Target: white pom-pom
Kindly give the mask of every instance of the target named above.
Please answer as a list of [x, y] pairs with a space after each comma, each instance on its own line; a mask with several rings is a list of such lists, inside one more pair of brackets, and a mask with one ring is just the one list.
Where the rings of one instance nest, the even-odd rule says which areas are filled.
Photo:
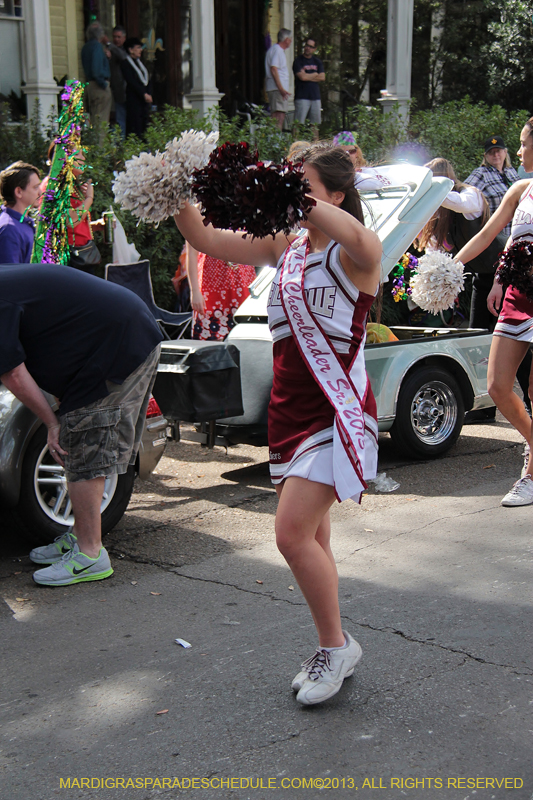
[[417, 274], [413, 275], [410, 281], [410, 287], [412, 291], [411, 298], [421, 309], [436, 314], [453, 306], [455, 299], [464, 287], [464, 265], [460, 262], [454, 262], [450, 255], [434, 251], [423, 256], [418, 260]]
[[126, 162], [126, 170], [118, 175], [113, 184], [113, 189], [116, 202], [123, 208], [130, 211], [141, 220], [159, 222], [166, 218], [166, 208], [163, 208], [157, 195], [157, 188], [163, 180], [164, 174], [163, 164], [161, 155], [158, 150], [155, 155], [144, 152]]
[[189, 130], [167, 144], [164, 152], [157, 151], [155, 154], [143, 153], [126, 162], [126, 170], [118, 175], [112, 186], [116, 202], [143, 221], [158, 223], [178, 212], [191, 197], [190, 185], [194, 169], [205, 166], [211, 152], [216, 145], [219, 133], [214, 132], [207, 135], [201, 131]]

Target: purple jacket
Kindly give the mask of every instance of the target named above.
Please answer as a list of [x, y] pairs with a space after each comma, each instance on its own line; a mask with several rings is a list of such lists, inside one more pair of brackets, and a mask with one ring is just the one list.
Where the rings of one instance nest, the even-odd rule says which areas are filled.
[[5, 205], [0, 212], [0, 264], [31, 263], [31, 256], [33, 247], [35, 227], [32, 219], [17, 212]]

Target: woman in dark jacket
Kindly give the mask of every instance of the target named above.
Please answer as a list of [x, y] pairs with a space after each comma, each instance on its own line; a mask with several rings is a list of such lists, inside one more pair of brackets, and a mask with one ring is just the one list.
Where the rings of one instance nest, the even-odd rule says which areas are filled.
[[149, 112], [152, 101], [150, 80], [148, 71], [141, 59], [142, 43], [137, 37], [127, 39], [124, 46], [128, 55], [121, 63], [121, 67], [126, 84], [126, 135], [133, 133], [142, 137], [147, 126], [149, 117]]

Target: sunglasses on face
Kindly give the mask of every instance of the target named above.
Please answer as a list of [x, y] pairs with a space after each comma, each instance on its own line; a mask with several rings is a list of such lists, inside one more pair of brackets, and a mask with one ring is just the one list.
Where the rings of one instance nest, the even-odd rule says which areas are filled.
[[316, 49], [316, 45], [312, 45], [306, 44], [305, 43], [304, 48], [312, 49]]

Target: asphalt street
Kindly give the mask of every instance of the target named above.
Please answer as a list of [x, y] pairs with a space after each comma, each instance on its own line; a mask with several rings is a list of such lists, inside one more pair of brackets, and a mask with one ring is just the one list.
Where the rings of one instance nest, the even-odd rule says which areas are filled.
[[[533, 507], [502, 508], [499, 501], [519, 475], [522, 462], [519, 435], [500, 418], [496, 424], [465, 427], [457, 445], [441, 460], [417, 463], [404, 461], [386, 436], [381, 441], [380, 468], [401, 484], [393, 494], [368, 491], [359, 507], [349, 501], [333, 509], [333, 545], [339, 568], [341, 609], [345, 626], [361, 643], [364, 657], [337, 696], [320, 706], [304, 708], [297, 704], [289, 686], [301, 663], [316, 647], [313, 624], [298, 587], [272, 541], [276, 497], [267, 477], [266, 450], [244, 447], [210, 452], [195, 444], [171, 444], [151, 481], [139, 483], [125, 518], [106, 539], [116, 573], [106, 581], [53, 589], [35, 586], [26, 542], [6, 518], [0, 540], [1, 632], [1, 800], [208, 798], [269, 800], [331, 797], [348, 798], [478, 800], [533, 799], [531, 581]], [[192, 645], [187, 650], [174, 641], [179, 637]]]

